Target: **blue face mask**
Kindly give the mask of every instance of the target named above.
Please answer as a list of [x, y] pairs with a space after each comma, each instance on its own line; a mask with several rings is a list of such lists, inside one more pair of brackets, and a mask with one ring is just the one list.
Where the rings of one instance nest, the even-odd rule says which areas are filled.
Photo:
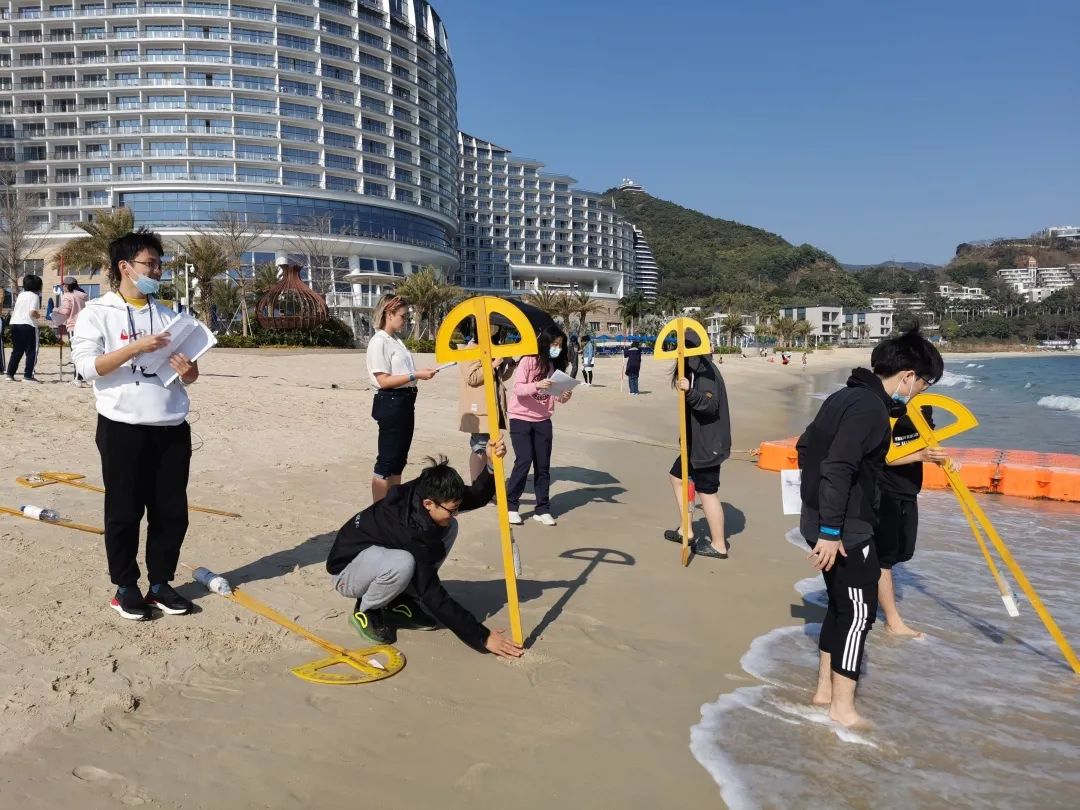
[[549, 357], [552, 359], [556, 359], [560, 356], [562, 351], [561, 347], [555, 346], [551, 346], [549, 349]]
[[138, 275], [135, 280], [135, 285], [138, 290], [145, 295], [157, 295], [161, 284], [160, 280], [144, 275]]
[[896, 402], [906, 405], [911, 398], [911, 394], [902, 395], [899, 393], [902, 382], [898, 383], [896, 391], [892, 395], [892, 399]]

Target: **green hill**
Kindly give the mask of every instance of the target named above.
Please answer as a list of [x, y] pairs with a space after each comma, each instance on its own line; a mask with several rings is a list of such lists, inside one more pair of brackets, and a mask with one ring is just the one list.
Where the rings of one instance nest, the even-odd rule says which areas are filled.
[[841, 270], [838, 261], [827, 252], [808, 244], [794, 246], [779, 236], [765, 230], [710, 216], [652, 196], [642, 191], [611, 189], [604, 193], [613, 202], [620, 215], [641, 229], [653, 252], [661, 272], [661, 292], [686, 300], [702, 300], [722, 294], [741, 293], [752, 290], [771, 297], [797, 297], [821, 295], [823, 286], [831, 298], [860, 297], [863, 291], [853, 276]]

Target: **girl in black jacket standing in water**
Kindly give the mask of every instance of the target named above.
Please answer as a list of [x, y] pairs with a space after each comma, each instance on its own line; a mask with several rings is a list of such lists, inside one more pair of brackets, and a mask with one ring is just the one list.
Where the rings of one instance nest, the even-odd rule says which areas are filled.
[[[711, 536], [699, 538], [694, 544], [692, 520], [690, 524], [689, 541], [696, 555], [726, 560], [729, 546], [725, 540], [722, 504], [718, 495], [720, 466], [730, 456], [731, 438], [729, 411], [725, 383], [719, 370], [708, 355], [699, 355], [685, 359], [685, 377], [679, 379], [677, 366], [673, 374], [672, 387], [685, 391], [689, 475], [699, 496]], [[682, 509], [681, 458], [676, 457], [669, 474], [681, 523]], [[684, 342], [689, 349], [701, 346], [698, 336], [688, 328]], [[679, 543], [683, 540], [678, 530], [670, 530], [664, 533], [666, 539]]]

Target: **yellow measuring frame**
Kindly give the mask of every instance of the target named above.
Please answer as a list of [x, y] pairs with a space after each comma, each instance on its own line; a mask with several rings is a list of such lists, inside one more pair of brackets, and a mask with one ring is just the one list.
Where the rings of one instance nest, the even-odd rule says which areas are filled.
[[[951, 463], [946, 463], [942, 469], [969, 520], [978, 540], [977, 523], [1012, 574], [1068, 663], [1076, 674], [1080, 675], [1080, 662], [1058, 626], [1007, 547]], [[959, 402], [943, 395], [923, 393], [913, 398], [908, 405], [907, 414], [922, 439], [889, 451], [888, 460], [904, 457], [925, 447], [939, 447], [939, 437], [954, 436], [978, 424], [973, 414]], [[958, 421], [939, 430], [932, 429], [921, 413], [921, 408], [928, 405], [950, 413]], [[985, 555], [1004, 598], [1007, 588], [987, 551]]]
[[[104, 494], [106, 489], [84, 482], [85, 476], [77, 473], [61, 472], [38, 472], [17, 477], [16, 480], [20, 485], [32, 488], [37, 488], [58, 483], [93, 492]], [[225, 517], [240, 518], [241, 514], [189, 504], [188, 509], [192, 511], [210, 514]]]
[[53, 525], [99, 535], [104, 535], [104, 529], [75, 522], [65, 519], [61, 519], [53, 521], [38, 520], [22, 513], [20, 510], [8, 507], [0, 506], [0, 514], [6, 514], [38, 522], [47, 525]]
[[[500, 438], [498, 398], [492, 360], [537, 354], [538, 346], [535, 331], [523, 312], [508, 301], [490, 296], [477, 296], [458, 304], [445, 318], [439, 330], [436, 341], [436, 361], [440, 363], [451, 362], [473, 362], [479, 360], [483, 372], [489, 434], [493, 441]], [[503, 458], [493, 458], [493, 464], [501, 545], [512, 639], [519, 646], [523, 644], [515, 560], [515, 548], [509, 521]], [[497, 314], [507, 319], [519, 333], [520, 339], [515, 343], [492, 344], [490, 318], [491, 314]], [[462, 348], [452, 345], [452, 336], [461, 324], [470, 317], [476, 318], [476, 344]]]
[[[711, 354], [711, 342], [704, 327], [694, 319], [686, 317], [677, 317], [667, 323], [661, 330], [654, 347], [654, 358], [659, 359], [676, 359], [679, 379], [685, 377], [685, 357]], [[688, 566], [690, 558], [689, 535], [690, 522], [687, 432], [685, 405], [685, 392], [679, 389], [680, 456], [682, 485], [681, 534], [682, 541], [681, 560], [683, 567]], [[700, 338], [700, 346], [692, 348], [686, 347], [685, 334], [687, 329], [692, 331]], [[664, 350], [664, 343], [674, 329], [676, 339], [676, 348], [672, 350]]]
[[[296, 677], [312, 682], [331, 685], [344, 685], [368, 683], [391, 677], [404, 667], [405, 659], [402, 653], [391, 645], [379, 645], [362, 649], [347, 649], [323, 639], [243, 591], [235, 589], [227, 598], [303, 637], [330, 653], [330, 657], [296, 667], [290, 670]], [[325, 672], [329, 667], [344, 665], [351, 667], [355, 672], [349, 673]], [[385, 664], [379, 661], [379, 657], [385, 659]]]

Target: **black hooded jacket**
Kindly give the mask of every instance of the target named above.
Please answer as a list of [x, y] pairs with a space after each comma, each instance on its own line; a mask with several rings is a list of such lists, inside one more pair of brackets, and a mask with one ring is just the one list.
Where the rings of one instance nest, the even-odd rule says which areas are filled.
[[[476, 618], [450, 596], [439, 579], [439, 569], [446, 555], [445, 538], [450, 529], [436, 524], [424, 507], [417, 491], [417, 479], [391, 488], [385, 498], [357, 514], [342, 526], [337, 535], [326, 564], [327, 571], [333, 575], [340, 573], [361, 552], [370, 546], [407, 550], [415, 559], [415, 571], [412, 583], [425, 609], [471, 647], [483, 653], [489, 632]], [[480, 508], [490, 502], [495, 493], [494, 476], [486, 469], [464, 493], [460, 506], [462, 512]]]
[[879, 378], [867, 369], [855, 368], [847, 382], [847, 386], [829, 397], [797, 442], [799, 466], [802, 471], [801, 484], [802, 510], [800, 530], [808, 542], [814, 542], [819, 535], [842, 540], [846, 549], [856, 548], [872, 538], [877, 525], [877, 514], [880, 497], [880, 481], [890, 443], [890, 413], [901, 417], [904, 408], [887, 394]]
[[693, 356], [685, 359], [685, 371], [692, 383], [686, 397], [689, 465], [697, 469], [705, 469], [718, 466], [731, 455], [731, 432], [728, 400], [724, 381], [717, 366], [705, 356]]

